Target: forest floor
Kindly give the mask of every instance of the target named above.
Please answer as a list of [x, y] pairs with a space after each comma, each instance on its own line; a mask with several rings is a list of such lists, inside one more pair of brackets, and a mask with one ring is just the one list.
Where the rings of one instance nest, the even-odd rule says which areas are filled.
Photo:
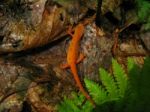
[[[77, 87], [71, 72], [69, 69], [64, 70], [59, 66], [63, 63], [66, 63], [66, 59], [68, 47], [70, 43], [71, 38], [67, 35], [62, 38], [58, 39], [53, 42], [49, 43], [44, 46], [22, 51], [13, 53], [7, 53], [1, 54], [0, 59], [0, 112], [6, 111], [13, 112], [48, 112], [57, 111], [56, 106], [63, 100], [64, 96], [70, 97], [72, 91], [79, 91]], [[138, 25], [124, 26], [122, 29], [116, 26], [112, 21], [105, 24], [101, 27], [97, 26], [94, 19], [85, 26], [84, 34], [80, 43], [80, 52], [84, 54], [85, 58], [78, 66], [78, 72], [80, 76], [81, 81], [84, 85], [83, 79], [85, 77], [92, 80], [97, 82], [99, 81], [98, 74], [98, 68], [102, 67], [111, 72], [111, 63], [113, 57], [121, 64], [126, 68], [127, 57], [133, 57], [135, 61], [138, 65], [142, 66], [144, 62], [144, 57], [149, 56], [150, 44], [150, 32], [140, 32]], [[56, 21], [57, 26], [53, 32], [60, 28], [59, 27]], [[0, 20], [2, 26], [2, 20]], [[0, 17], [2, 16], [0, 12]], [[111, 19], [111, 17], [108, 18]]]

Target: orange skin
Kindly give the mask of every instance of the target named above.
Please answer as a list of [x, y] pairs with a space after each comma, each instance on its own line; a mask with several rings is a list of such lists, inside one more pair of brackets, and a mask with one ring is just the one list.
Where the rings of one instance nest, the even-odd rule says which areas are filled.
[[63, 68], [68, 68], [69, 66], [71, 70], [77, 85], [78, 86], [80, 90], [87, 99], [95, 106], [95, 103], [94, 102], [88, 94], [83, 87], [79, 78], [78, 71], [77, 73], [77, 68], [76, 64], [82, 61], [84, 57], [81, 53], [79, 57], [78, 53], [79, 55], [79, 44], [84, 32], [84, 25], [82, 24], [78, 24], [75, 28], [74, 34], [72, 34], [72, 29], [69, 29], [68, 32], [71, 36], [72, 38], [72, 40], [69, 47], [67, 55], [67, 62], [68, 64], [63, 65], [62, 69]]

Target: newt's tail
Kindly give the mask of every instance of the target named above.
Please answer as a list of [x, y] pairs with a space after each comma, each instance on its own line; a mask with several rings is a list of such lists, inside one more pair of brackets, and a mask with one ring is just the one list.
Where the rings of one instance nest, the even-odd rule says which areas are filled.
[[86, 98], [86, 99], [90, 101], [95, 108], [95, 102], [93, 100], [85, 90], [83, 87], [79, 78], [79, 76], [77, 72], [77, 68], [75, 64], [73, 65], [71, 65], [70, 68], [72, 72], [73, 75], [78, 87], [79, 87], [80, 90]]

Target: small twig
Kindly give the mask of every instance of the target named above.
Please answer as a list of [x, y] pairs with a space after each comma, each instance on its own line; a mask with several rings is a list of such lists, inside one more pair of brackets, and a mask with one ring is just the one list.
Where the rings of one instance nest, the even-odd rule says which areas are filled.
[[113, 33], [114, 43], [112, 49], [112, 53], [115, 58], [117, 56], [122, 57], [135, 56], [139, 56], [137, 57], [142, 56], [150, 56], [150, 53], [120, 53], [120, 54], [117, 52], [118, 48], [117, 50], [118, 46], [119, 34], [120, 33], [132, 24], [133, 23], [126, 23], [124, 27], [119, 29], [115, 29], [115, 31]]
[[119, 34], [119, 31], [120, 33], [119, 29], [116, 29], [113, 34], [114, 42], [112, 49], [112, 53], [115, 58], [117, 48], [118, 46], [118, 40], [119, 36], [118, 38]]

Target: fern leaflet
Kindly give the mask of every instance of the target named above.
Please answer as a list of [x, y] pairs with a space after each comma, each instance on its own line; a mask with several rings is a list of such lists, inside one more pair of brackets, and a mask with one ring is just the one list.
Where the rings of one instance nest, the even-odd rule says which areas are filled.
[[90, 94], [95, 102], [96, 102], [96, 104], [100, 105], [101, 104], [108, 100], [107, 92], [100, 86], [96, 83], [87, 79], [83, 80], [85, 81], [86, 86], [90, 93]]
[[116, 81], [116, 82], [118, 85], [119, 94], [117, 94], [121, 97], [123, 97], [125, 93], [127, 85], [127, 78], [125, 73], [122, 67], [118, 64], [116, 60], [113, 59], [112, 61], [113, 73], [115, 77]]
[[114, 80], [113, 76], [108, 73], [108, 72], [101, 68], [99, 70], [100, 76], [100, 80], [101, 78], [102, 83], [105, 87], [109, 95], [110, 99], [114, 100], [117, 99], [118, 99], [118, 91], [116, 83]]

